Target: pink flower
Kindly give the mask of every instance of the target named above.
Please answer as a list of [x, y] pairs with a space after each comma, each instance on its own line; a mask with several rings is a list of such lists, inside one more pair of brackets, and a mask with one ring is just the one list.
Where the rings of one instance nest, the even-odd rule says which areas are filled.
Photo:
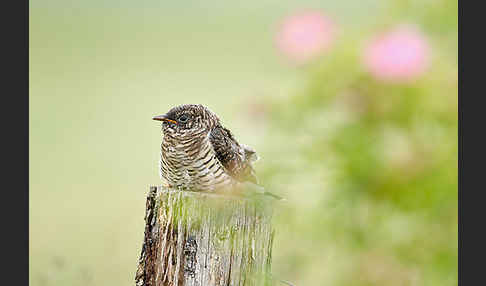
[[428, 66], [429, 60], [429, 46], [424, 35], [414, 28], [409, 26], [400, 26], [392, 30], [372, 39], [365, 49], [363, 58], [364, 64], [368, 71], [377, 79], [390, 82], [404, 82], [409, 81], [418, 77], [425, 71]]
[[328, 49], [334, 39], [334, 26], [330, 19], [329, 19], [319, 12], [315, 11], [305, 11], [288, 17], [283, 20], [276, 36], [276, 44], [278, 49], [291, 60], [299, 63], [303, 63], [309, 61]]

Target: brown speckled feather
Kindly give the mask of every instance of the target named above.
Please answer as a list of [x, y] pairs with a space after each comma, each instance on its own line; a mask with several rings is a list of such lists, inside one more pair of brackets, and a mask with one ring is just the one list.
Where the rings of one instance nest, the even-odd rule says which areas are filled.
[[210, 133], [210, 141], [216, 153], [216, 157], [223, 165], [226, 170], [231, 176], [239, 181], [249, 181], [255, 183], [259, 183], [251, 165], [251, 162], [255, 160], [256, 156], [254, 151], [239, 144], [235, 139], [230, 131], [218, 124]]

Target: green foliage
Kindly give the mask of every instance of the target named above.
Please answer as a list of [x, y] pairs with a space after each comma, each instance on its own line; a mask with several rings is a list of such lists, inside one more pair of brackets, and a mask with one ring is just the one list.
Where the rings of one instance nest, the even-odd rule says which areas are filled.
[[[454, 58], [448, 55], [449, 46], [441, 46], [453, 40], [455, 25], [444, 24], [450, 33], [433, 34], [432, 41], [435, 56], [428, 71], [418, 80], [403, 84], [379, 82], [371, 77], [361, 68], [359, 38], [345, 39], [318, 63], [309, 67], [307, 84], [291, 97], [271, 102], [271, 125], [282, 141], [293, 146], [291, 151], [285, 149], [285, 156], [301, 159], [286, 161], [294, 168], [280, 169], [284, 174], [276, 175], [276, 166], [268, 166], [268, 182], [277, 186], [279, 179], [290, 183], [292, 187], [282, 190], [287, 197], [308, 196], [310, 209], [304, 210], [302, 206], [289, 206], [281, 216], [282, 223], [290, 224], [303, 242], [310, 241], [320, 254], [320, 258], [304, 257], [301, 250], [285, 254], [289, 257], [294, 256], [297, 276], [307, 275], [313, 279], [300, 278], [306, 286], [312, 284], [319, 275], [311, 269], [296, 266], [316, 263], [322, 267], [331, 267], [335, 273], [322, 275], [323, 279], [335, 278], [332, 285], [422, 285], [457, 285], [457, 67]], [[285, 231], [280, 236], [281, 245], [289, 245], [294, 238]], [[292, 216], [305, 216], [306, 225], [298, 224]], [[325, 261], [331, 255], [337, 255], [334, 265], [327, 265]], [[426, 27], [434, 28], [427, 17], [423, 16]], [[427, 15], [430, 10], [419, 12]]]

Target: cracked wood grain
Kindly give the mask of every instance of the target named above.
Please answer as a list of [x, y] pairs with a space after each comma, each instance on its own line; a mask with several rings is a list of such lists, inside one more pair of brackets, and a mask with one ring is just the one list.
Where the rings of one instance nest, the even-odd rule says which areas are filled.
[[201, 193], [171, 190], [156, 186], [152, 186], [147, 196], [144, 240], [135, 279], [136, 286], [223, 286], [274, 285], [271, 276], [271, 263], [274, 232], [271, 225], [272, 203], [270, 199], [264, 197], [248, 198], [209, 193]]

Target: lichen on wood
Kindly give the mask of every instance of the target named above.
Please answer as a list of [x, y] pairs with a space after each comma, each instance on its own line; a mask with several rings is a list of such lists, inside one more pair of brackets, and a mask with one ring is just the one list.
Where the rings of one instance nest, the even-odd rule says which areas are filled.
[[259, 196], [246, 197], [217, 194], [171, 190], [160, 187], [151, 187], [147, 197], [145, 221], [145, 235], [135, 280], [137, 286], [182, 286], [272, 285], [271, 270], [272, 247], [274, 232], [271, 225], [272, 209], [272, 199], [263, 195]]

